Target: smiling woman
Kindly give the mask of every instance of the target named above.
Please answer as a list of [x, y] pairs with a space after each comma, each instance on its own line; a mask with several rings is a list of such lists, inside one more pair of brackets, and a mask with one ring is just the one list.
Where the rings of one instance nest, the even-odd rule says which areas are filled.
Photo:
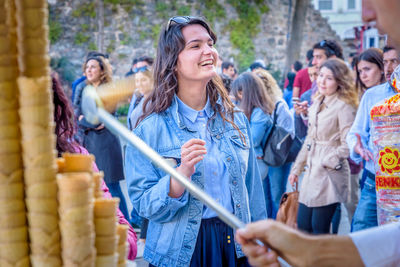
[[[144, 103], [142, 115], [134, 132], [162, 156], [174, 162], [178, 171], [190, 179], [228, 210], [246, 223], [266, 217], [263, 190], [251, 139], [249, 122], [244, 114], [235, 109], [215, 69], [218, 54], [214, 46], [217, 38], [204, 19], [193, 17], [172, 17], [160, 34], [154, 71], [154, 89]], [[125, 163], [129, 194], [134, 206], [140, 215], [149, 219], [144, 257], [153, 266], [248, 266], [247, 260], [234, 240], [232, 229], [219, 219], [215, 212], [190, 195], [183, 187], [141, 155], [135, 147], [127, 146]]]

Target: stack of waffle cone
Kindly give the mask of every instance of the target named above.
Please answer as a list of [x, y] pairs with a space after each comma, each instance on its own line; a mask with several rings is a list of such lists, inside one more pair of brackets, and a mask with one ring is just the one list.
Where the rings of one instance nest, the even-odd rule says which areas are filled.
[[118, 260], [118, 255], [117, 250], [118, 246], [117, 223], [117, 211], [119, 203], [119, 198], [96, 198], [94, 202], [94, 217], [96, 236], [96, 252], [97, 250], [96, 265], [97, 267], [108, 266], [117, 266]]
[[118, 259], [118, 267], [125, 267], [127, 264], [126, 260], [127, 258], [129, 247], [127, 240], [129, 226], [125, 224], [118, 224], [117, 227], [117, 235], [119, 236], [118, 251], [119, 258]]
[[29, 266], [28, 230], [26, 224], [26, 218], [24, 198], [23, 171], [21, 154], [19, 120], [18, 113], [18, 99], [17, 95], [18, 91], [16, 81], [18, 74], [17, 53], [16, 44], [14, 10], [13, 1], [9, 0], [0, 0], [0, 266]]
[[57, 180], [59, 191], [58, 197], [59, 201], [60, 228], [61, 232], [62, 256], [64, 266], [94, 266], [96, 254], [95, 245], [94, 247], [95, 237], [93, 218], [93, 183], [91, 173], [87, 172], [68, 172], [57, 175]]
[[96, 256], [95, 243], [95, 236], [93, 216], [94, 185], [92, 172], [94, 159], [94, 155], [84, 155], [80, 154], [64, 153], [62, 158], [57, 159], [59, 172], [57, 180], [59, 188], [59, 204], [60, 224], [62, 244], [62, 256], [64, 266], [94, 266]]
[[20, 70], [22, 76], [31, 77], [41, 77], [50, 75], [50, 71], [49, 66], [50, 62], [50, 58], [48, 54], [49, 49], [48, 32], [48, 15], [47, 0], [15, 0], [16, 6], [16, 18], [18, 22], [17, 32], [18, 40], [17, 44], [18, 48], [18, 58]]
[[56, 162], [56, 137], [54, 133], [53, 112], [53, 108], [51, 98], [50, 78], [46, 76], [39, 78], [32, 78], [22, 77], [18, 78], [18, 82], [20, 93], [20, 107], [19, 112], [21, 123], [20, 127], [22, 136], [21, 140], [22, 146], [22, 154], [25, 172], [25, 184], [26, 202], [28, 213], [29, 232], [31, 252], [31, 262], [33, 266], [43, 266], [47, 262], [52, 262], [56, 266], [61, 266], [61, 258], [60, 235], [58, 224], [58, 213], [56, 173], [57, 169]]

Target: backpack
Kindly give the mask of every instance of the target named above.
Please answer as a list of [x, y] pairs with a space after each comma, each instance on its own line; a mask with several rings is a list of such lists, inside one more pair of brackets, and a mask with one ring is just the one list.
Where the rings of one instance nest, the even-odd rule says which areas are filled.
[[267, 164], [268, 166], [277, 167], [281, 166], [288, 162], [293, 162], [301, 148], [303, 142], [297, 137], [292, 138], [290, 133], [285, 129], [277, 125], [277, 111], [278, 105], [282, 102], [278, 102], [275, 107], [274, 111], [273, 124], [272, 128], [267, 138], [263, 148], [264, 154], [263, 159]]

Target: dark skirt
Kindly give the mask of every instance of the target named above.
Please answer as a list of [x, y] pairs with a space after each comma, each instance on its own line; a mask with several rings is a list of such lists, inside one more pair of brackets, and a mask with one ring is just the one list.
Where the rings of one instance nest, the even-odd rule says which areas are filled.
[[219, 218], [215, 217], [216, 218], [202, 219], [200, 228], [190, 266], [195, 267], [205, 266], [216, 267], [228, 266], [233, 267], [241, 267], [250, 266], [247, 261], [247, 257], [237, 258], [236, 256], [233, 229], [220, 220]]
[[106, 184], [110, 183], [114, 183], [124, 179], [123, 166], [122, 152], [120, 143], [119, 138], [113, 135], [108, 129], [104, 128], [100, 130], [88, 129], [84, 130], [83, 143], [84, 147], [92, 154], [95, 156], [95, 161], [98, 169], [104, 172], [104, 180]]

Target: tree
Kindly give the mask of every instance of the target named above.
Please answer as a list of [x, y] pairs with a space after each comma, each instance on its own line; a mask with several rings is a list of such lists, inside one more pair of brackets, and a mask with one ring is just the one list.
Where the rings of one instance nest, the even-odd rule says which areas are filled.
[[305, 21], [308, 8], [310, 0], [296, 0], [293, 17], [291, 24], [289, 38], [287, 45], [286, 62], [285, 67], [284, 76], [285, 78], [287, 73], [290, 69], [290, 67], [293, 62], [299, 59], [303, 37], [303, 29], [305, 25]]

